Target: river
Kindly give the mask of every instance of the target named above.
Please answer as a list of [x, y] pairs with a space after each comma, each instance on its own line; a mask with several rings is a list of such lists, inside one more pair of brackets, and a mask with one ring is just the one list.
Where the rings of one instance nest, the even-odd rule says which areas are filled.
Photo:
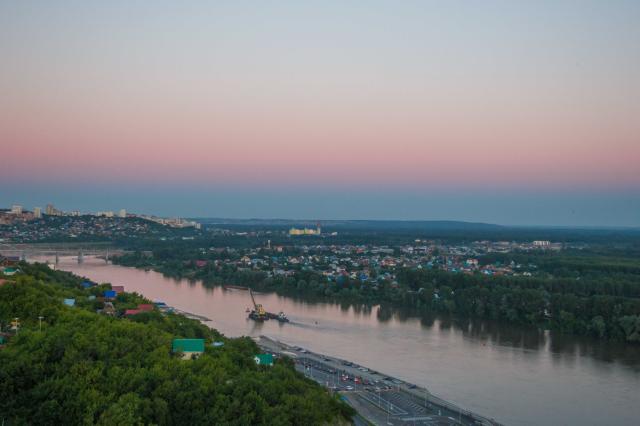
[[637, 425], [640, 419], [640, 347], [607, 343], [481, 321], [461, 321], [414, 317], [405, 312], [375, 306], [371, 308], [325, 303], [307, 303], [274, 294], [257, 294], [255, 299], [271, 312], [285, 311], [292, 322], [284, 324], [274, 321], [259, 323], [247, 320], [245, 310], [251, 303], [248, 292], [240, 290], [228, 290], [220, 287], [208, 288], [197, 282], [171, 279], [155, 272], [107, 264], [102, 260], [87, 257], [82, 265], [71, 258], [62, 258], [58, 267], [98, 281], [125, 286], [126, 291], [139, 293], [153, 300], [161, 300], [178, 309], [210, 318], [207, 324], [230, 336], [263, 335], [351, 361], [428, 388], [433, 393], [468, 409], [510, 425]]

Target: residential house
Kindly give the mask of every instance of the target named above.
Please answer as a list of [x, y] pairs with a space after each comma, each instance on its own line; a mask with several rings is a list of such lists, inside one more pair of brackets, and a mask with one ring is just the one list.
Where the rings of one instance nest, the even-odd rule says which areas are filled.
[[172, 343], [172, 353], [180, 353], [183, 360], [187, 360], [194, 359], [201, 355], [204, 351], [205, 347], [205, 343], [204, 339], [174, 339]]
[[261, 365], [272, 366], [273, 364], [273, 355], [271, 354], [258, 354], [254, 356], [254, 361], [255, 361], [257, 365]]

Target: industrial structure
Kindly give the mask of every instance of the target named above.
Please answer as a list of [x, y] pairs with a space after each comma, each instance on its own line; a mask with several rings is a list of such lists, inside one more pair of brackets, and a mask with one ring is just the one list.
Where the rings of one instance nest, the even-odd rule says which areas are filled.
[[247, 311], [249, 313], [248, 318], [258, 322], [262, 322], [266, 320], [272, 319], [276, 319], [280, 322], [289, 322], [289, 320], [285, 314], [281, 310], [278, 314], [267, 312], [261, 304], [256, 303], [252, 290], [249, 287], [249, 292], [252, 302], [254, 308], [252, 310], [248, 308]]

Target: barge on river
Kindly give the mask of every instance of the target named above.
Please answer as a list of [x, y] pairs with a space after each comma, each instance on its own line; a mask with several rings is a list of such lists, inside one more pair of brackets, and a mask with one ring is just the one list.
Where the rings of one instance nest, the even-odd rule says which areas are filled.
[[267, 312], [261, 304], [256, 303], [252, 290], [249, 287], [249, 292], [254, 308], [253, 310], [247, 308], [248, 318], [258, 322], [262, 322], [270, 319], [274, 319], [282, 323], [290, 321], [282, 311], [277, 314], [269, 312]]

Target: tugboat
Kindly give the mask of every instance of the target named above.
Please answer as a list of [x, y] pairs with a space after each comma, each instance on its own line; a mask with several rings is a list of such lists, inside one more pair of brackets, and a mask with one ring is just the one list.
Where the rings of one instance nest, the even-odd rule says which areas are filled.
[[278, 314], [276, 319], [280, 322], [289, 322], [289, 320], [287, 316], [286, 316], [284, 312], [280, 311]]

